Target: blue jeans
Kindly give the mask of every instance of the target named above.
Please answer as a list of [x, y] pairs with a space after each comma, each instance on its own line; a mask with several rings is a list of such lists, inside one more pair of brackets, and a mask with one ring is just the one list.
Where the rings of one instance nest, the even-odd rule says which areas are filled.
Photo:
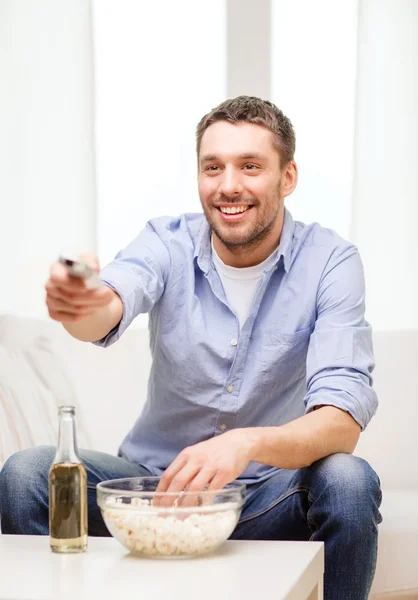
[[[379, 510], [381, 495], [379, 478], [366, 461], [348, 454], [335, 454], [318, 461], [311, 466], [294, 471], [280, 470], [268, 480], [247, 487], [247, 499], [238, 524], [230, 539], [273, 540], [312, 540], [325, 542], [325, 567], [324, 590], [325, 600], [367, 600], [375, 570], [377, 553], [378, 525], [381, 521]], [[15, 454], [6, 462], [0, 474], [0, 512], [2, 532], [6, 534], [48, 534], [48, 474], [55, 452], [53, 447], [44, 446], [25, 450]], [[149, 475], [143, 466], [129, 462], [123, 458], [93, 451], [81, 450], [80, 455], [88, 473], [88, 527], [90, 536], [109, 536], [96, 501], [96, 484], [102, 480]]]

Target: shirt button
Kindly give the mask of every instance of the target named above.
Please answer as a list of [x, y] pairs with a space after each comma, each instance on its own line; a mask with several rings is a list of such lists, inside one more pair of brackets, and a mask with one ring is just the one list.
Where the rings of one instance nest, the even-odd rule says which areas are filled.
[[238, 342], [237, 339], [233, 338], [235, 339], [232, 339], [230, 343], [231, 343], [232, 346], [237, 346]]
[[226, 424], [222, 424], [220, 427], [221, 430], [224, 431], [227, 429], [227, 425]]
[[234, 388], [235, 387], [231, 384], [230, 383], [227, 387], [227, 391], [231, 393], [233, 392]]
[[274, 268], [274, 270], [277, 270], [278, 268], [277, 264]]

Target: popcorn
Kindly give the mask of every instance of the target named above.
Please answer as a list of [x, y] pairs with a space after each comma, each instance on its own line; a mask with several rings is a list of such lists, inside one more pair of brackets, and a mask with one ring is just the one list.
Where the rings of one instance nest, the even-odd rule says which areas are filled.
[[232, 502], [202, 506], [193, 508], [166, 508], [159, 506], [153, 506], [150, 500], [141, 498], [132, 498], [130, 503], [124, 503], [122, 499], [109, 497], [102, 511], [105, 522], [111, 534], [130, 550], [137, 553], [150, 556], [182, 556], [199, 555], [213, 550], [228, 538], [236, 526], [238, 517], [237, 504]]

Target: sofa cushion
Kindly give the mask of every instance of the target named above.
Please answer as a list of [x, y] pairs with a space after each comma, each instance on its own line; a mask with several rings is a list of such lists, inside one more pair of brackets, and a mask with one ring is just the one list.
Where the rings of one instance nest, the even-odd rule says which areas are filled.
[[418, 588], [418, 572], [417, 567], [418, 545], [418, 491], [404, 490], [383, 490], [383, 498], [381, 508], [383, 520], [379, 527], [379, 543], [377, 567], [371, 593], [380, 593]]
[[63, 359], [56, 350], [51, 340], [46, 334], [42, 322], [11, 317], [0, 317], [0, 467], [12, 453], [28, 447], [45, 444], [56, 445], [58, 424], [57, 409], [59, 405], [70, 404], [76, 406], [77, 436], [80, 447], [92, 448], [90, 437], [86, 429], [81, 409]]
[[374, 332], [373, 339], [376, 363], [376, 369], [373, 374], [375, 387], [379, 401], [377, 413], [360, 437], [355, 453], [369, 461], [378, 474], [384, 489], [403, 489], [418, 490], [418, 469], [411, 465], [410, 458], [418, 456], [418, 447], [415, 429], [418, 417], [418, 329], [408, 331], [390, 331]]

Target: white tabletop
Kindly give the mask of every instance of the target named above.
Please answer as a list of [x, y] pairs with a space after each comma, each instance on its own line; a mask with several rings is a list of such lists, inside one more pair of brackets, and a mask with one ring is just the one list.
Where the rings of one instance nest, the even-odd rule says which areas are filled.
[[324, 544], [317, 542], [228, 541], [214, 554], [192, 559], [150, 559], [133, 556], [114, 539], [89, 537], [88, 552], [81, 554], [54, 554], [49, 547], [49, 538], [44, 536], [20, 536], [0, 535], [0, 600], [82, 600], [135, 599], [170, 600], [259, 600], [261, 594], [279, 600], [301, 600], [323, 596], [310, 595], [318, 581], [321, 589], [324, 566]]

